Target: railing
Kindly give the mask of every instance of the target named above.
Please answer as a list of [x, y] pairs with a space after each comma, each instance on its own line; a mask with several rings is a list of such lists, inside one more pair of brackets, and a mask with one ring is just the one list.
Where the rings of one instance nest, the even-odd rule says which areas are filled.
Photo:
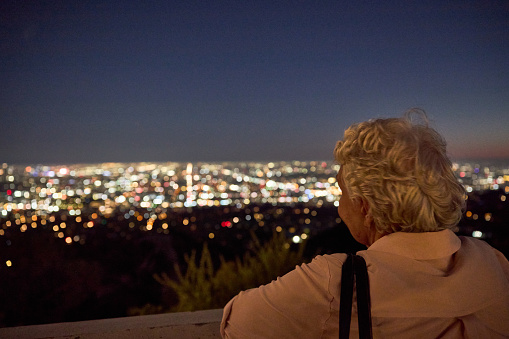
[[222, 314], [222, 309], [209, 310], [192, 312], [171, 313], [152, 315], [75, 322], [0, 328], [0, 338], [75, 338], [86, 339], [113, 338], [117, 339], [138, 338], [173, 338], [184, 339], [207, 338], [220, 338], [219, 330]]

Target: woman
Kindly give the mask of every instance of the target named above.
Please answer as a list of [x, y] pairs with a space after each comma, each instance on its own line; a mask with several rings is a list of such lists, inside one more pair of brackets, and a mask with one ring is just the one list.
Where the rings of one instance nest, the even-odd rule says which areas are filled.
[[[338, 212], [356, 240], [369, 248], [356, 253], [364, 258], [367, 264], [370, 285], [373, 338], [509, 338], [509, 263], [501, 253], [482, 241], [467, 237], [457, 237], [451, 230], [460, 220], [465, 200], [464, 190], [454, 176], [443, 138], [425, 123], [415, 125], [407, 114], [404, 118], [378, 119], [356, 124], [346, 130], [342, 141], [338, 142], [334, 150], [335, 158], [341, 166], [336, 179], [342, 192]], [[220, 334], [226, 338], [338, 338], [341, 270], [347, 254], [338, 254], [318, 256], [310, 263], [299, 266], [293, 271], [267, 285], [241, 292], [225, 306]], [[357, 337], [356, 312], [354, 307], [352, 316], [351, 337]]]

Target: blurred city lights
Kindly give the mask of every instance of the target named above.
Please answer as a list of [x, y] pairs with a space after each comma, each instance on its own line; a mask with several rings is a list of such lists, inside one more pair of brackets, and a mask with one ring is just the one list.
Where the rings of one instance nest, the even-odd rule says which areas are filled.
[[[196, 207], [234, 208], [243, 209], [253, 204], [266, 204], [270, 206], [294, 206], [300, 203], [303, 207], [292, 209], [292, 213], [299, 216], [297, 223], [291, 224], [272, 221], [282, 210], [271, 217], [254, 210], [225, 218], [215, 223], [216, 231], [203, 233], [210, 239], [220, 238], [217, 229], [243, 228], [247, 224], [258, 228], [270, 225], [278, 232], [287, 231], [290, 240], [297, 244], [308, 237], [308, 232], [302, 233], [304, 228], [313, 228], [321, 206], [337, 206], [341, 192], [336, 184], [337, 163], [294, 161], [290, 162], [209, 164], [203, 163], [139, 163], [135, 164], [113, 163], [99, 165], [19, 166], [3, 165], [0, 173], [0, 236], [7, 238], [11, 228], [23, 232], [31, 232], [47, 229], [67, 244], [84, 242], [81, 232], [110, 227], [107, 219], [118, 216], [132, 230], [138, 229], [148, 232], [168, 232], [172, 227], [167, 219], [173, 210], [191, 210]], [[468, 163], [462, 164], [454, 163], [453, 167], [458, 179], [469, 193], [486, 190], [498, 191], [497, 200], [501, 203], [507, 203], [509, 169]], [[497, 218], [493, 211], [468, 210], [465, 215], [472, 222], [494, 222]], [[179, 224], [193, 232], [203, 226], [193, 216], [180, 219]], [[487, 237], [480, 231], [473, 231], [477, 237]], [[337, 215], [333, 222], [341, 222]]]
[[483, 232], [479, 231], [473, 231], [472, 233], [472, 237], [478, 238], [482, 238], [483, 236]]

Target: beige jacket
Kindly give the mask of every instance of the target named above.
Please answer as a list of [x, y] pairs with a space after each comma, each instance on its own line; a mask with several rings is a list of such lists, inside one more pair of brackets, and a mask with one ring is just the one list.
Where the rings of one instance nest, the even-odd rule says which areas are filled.
[[[372, 322], [374, 338], [509, 338], [509, 262], [501, 253], [482, 241], [466, 237], [458, 237], [450, 230], [440, 232], [418, 233], [394, 233], [381, 238], [366, 250], [357, 253], [366, 259], [370, 281]], [[267, 285], [241, 292], [225, 306], [220, 330], [223, 338], [337, 338], [339, 330], [339, 301], [342, 265], [346, 258], [344, 253], [316, 257], [311, 263], [302, 265]], [[356, 303], [352, 315], [351, 338], [357, 338]]]

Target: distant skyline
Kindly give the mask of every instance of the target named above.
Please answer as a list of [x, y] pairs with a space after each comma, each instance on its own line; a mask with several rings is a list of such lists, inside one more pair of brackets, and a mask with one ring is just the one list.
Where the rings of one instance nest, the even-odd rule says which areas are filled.
[[334, 146], [349, 125], [371, 118], [400, 116], [410, 107], [419, 107], [427, 112], [433, 126], [447, 139], [451, 158], [509, 158], [509, 3], [505, 1], [385, 1], [381, 2], [311, 1], [206, 1], [31, 1], [0, 1], [0, 124], [0, 163], [40, 164], [161, 161], [194, 162], [307, 160], [331, 160]]

